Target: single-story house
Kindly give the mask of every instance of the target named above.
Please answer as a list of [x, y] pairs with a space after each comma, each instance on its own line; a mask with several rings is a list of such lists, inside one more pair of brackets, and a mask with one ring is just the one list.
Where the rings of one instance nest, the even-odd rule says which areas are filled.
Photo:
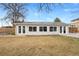
[[68, 34], [69, 32], [69, 24], [64, 23], [60, 22], [16, 22], [18, 23], [14, 23], [15, 27], [15, 34], [18, 35], [51, 35], [64, 34]]

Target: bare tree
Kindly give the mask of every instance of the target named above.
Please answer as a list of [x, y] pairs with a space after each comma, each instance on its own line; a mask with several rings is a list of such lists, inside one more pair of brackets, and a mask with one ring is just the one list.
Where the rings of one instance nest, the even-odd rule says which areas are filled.
[[54, 3], [50, 4], [52, 3], [39, 3], [38, 6], [38, 11], [41, 11], [39, 12], [43, 11], [47, 12], [52, 11], [52, 8], [51, 8], [53, 4]]
[[[24, 22], [25, 14], [24, 16], [25, 12], [29, 11], [25, 8], [27, 7], [23, 7], [27, 5], [26, 4], [20, 3], [3, 3], [1, 4], [0, 5], [1, 5], [3, 9], [7, 11], [6, 16], [4, 16], [3, 20], [7, 20], [11, 21], [12, 23], [17, 22]], [[39, 11], [43, 11], [48, 12], [53, 11], [53, 9], [55, 6], [55, 4], [53, 3], [38, 3], [40, 4], [36, 5], [38, 7]], [[9, 21], [7, 21], [7, 22], [8, 22]]]
[[7, 20], [7, 19], [13, 23], [16, 22], [24, 22], [25, 15], [24, 17], [25, 9], [25, 7], [24, 9], [25, 4], [17, 3], [2, 3], [1, 5], [4, 9], [4, 10], [8, 11], [7, 12], [6, 16], [4, 16], [3, 20]]
[[53, 11], [53, 10], [56, 6], [57, 5], [63, 6], [62, 5], [64, 4], [58, 3], [40, 3], [38, 7], [39, 12], [40, 11], [44, 11], [48, 13], [52, 11]]

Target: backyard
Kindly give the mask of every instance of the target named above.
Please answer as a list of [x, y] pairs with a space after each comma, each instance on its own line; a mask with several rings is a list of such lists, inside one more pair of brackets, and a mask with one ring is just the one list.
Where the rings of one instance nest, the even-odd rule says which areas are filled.
[[53, 56], [57, 55], [55, 56], [61, 55], [59, 56], [63, 55], [61, 56], [66, 55], [68, 56], [73, 55], [79, 55], [79, 39], [77, 38], [75, 38], [64, 36], [55, 35], [51, 36], [18, 36], [9, 35], [5, 36], [0, 36], [0, 55], [5, 55], [9, 56], [7, 55], [11, 56], [9, 55], [14, 56], [41, 56], [39, 55], [44, 56], [52, 56], [55, 55]]

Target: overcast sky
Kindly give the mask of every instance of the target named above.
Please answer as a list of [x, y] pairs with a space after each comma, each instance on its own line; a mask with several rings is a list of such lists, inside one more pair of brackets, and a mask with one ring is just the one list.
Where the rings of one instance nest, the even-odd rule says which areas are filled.
[[[68, 23], [72, 22], [70, 21], [77, 18], [79, 18], [79, 4], [77, 3], [73, 4], [69, 3], [71, 4], [66, 3], [68, 4], [64, 3], [66, 4], [55, 4], [54, 8], [52, 7], [54, 6], [50, 7], [54, 9], [52, 10], [52, 11], [48, 13], [44, 12], [41, 13], [37, 11], [37, 4], [33, 3], [31, 4], [30, 4], [27, 6], [25, 7], [29, 9], [30, 10], [26, 13], [26, 17], [25, 21], [38, 22], [53, 22], [56, 17], [60, 18], [62, 22]], [[1, 7], [0, 10], [0, 18], [4, 17], [6, 12], [7, 11], [4, 11]], [[0, 22], [0, 27], [2, 24], [0, 20]]]

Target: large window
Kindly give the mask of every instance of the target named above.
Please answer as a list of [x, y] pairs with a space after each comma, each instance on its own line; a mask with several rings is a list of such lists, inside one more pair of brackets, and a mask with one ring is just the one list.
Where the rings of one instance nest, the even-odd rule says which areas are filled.
[[[25, 32], [25, 26], [18, 26], [18, 33], [26, 33]], [[21, 31], [22, 31], [23, 32], [21, 32]]]
[[37, 27], [33, 27], [32, 31], [33, 29], [33, 31], [37, 31]]
[[47, 31], [47, 27], [44, 27], [44, 31]]
[[50, 27], [50, 31], [53, 31], [53, 27]]
[[39, 31], [43, 31], [46, 32], [47, 31], [47, 27], [39, 27]]
[[43, 31], [43, 27], [41, 27], [40, 26], [39, 31]]
[[52, 32], [53, 31], [57, 31], [57, 27], [50, 27], [50, 31]]
[[37, 27], [29, 27], [29, 31], [35, 31], [33, 32], [37, 31]]
[[29, 27], [29, 31], [32, 31], [32, 27]]
[[57, 31], [57, 27], [54, 27], [54, 31]]
[[25, 26], [23, 26], [23, 33], [25, 33]]
[[18, 26], [18, 32], [21, 33], [21, 26]]

